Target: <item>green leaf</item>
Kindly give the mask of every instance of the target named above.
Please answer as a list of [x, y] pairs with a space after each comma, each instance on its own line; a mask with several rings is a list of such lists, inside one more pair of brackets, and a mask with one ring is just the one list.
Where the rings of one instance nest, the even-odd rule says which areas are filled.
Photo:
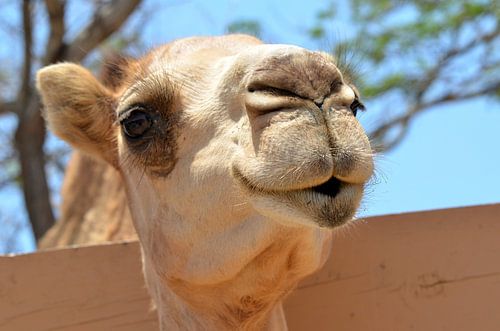
[[325, 35], [325, 31], [323, 27], [321, 26], [317, 26], [308, 30], [308, 33], [311, 39], [320, 39], [324, 37]]
[[252, 35], [259, 38], [261, 37], [262, 30], [259, 22], [255, 20], [239, 20], [241, 21], [236, 21], [228, 25], [227, 30], [228, 33], [242, 33]]
[[317, 13], [317, 19], [320, 20], [326, 20], [332, 18], [336, 15], [336, 9], [334, 6], [334, 4], [331, 4], [328, 8], [321, 10]]
[[361, 87], [362, 95], [367, 98], [372, 98], [385, 93], [392, 89], [401, 89], [407, 85], [407, 80], [403, 74], [397, 73], [396, 74], [392, 74], [386, 77], [381, 81], [376, 84], [372, 85], [366, 85]]

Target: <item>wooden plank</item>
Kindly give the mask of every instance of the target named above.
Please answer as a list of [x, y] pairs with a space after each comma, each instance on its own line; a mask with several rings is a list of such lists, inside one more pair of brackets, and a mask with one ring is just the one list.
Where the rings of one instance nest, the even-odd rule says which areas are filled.
[[143, 283], [138, 243], [134, 242], [56, 250], [11, 257], [0, 257], [0, 330], [10, 331], [33, 330], [107, 330], [157, 330], [156, 313], [149, 313], [150, 301]]
[[368, 219], [347, 234], [340, 231], [336, 238], [330, 260], [322, 271], [303, 282], [300, 289], [292, 294], [286, 305], [287, 316], [291, 330], [323, 330], [396, 330], [455, 330], [500, 330], [500, 205], [491, 205], [378, 217]]
[[[499, 305], [500, 297], [500, 204], [369, 218], [349, 231], [339, 231], [336, 236], [331, 259], [320, 272], [301, 283], [300, 287], [287, 301], [285, 309], [291, 330], [398, 330], [498, 330], [500, 323]], [[149, 311], [150, 303], [143, 281], [138, 243], [132, 242], [48, 251], [10, 257], [0, 257], [0, 330], [157, 330], [156, 315]]]

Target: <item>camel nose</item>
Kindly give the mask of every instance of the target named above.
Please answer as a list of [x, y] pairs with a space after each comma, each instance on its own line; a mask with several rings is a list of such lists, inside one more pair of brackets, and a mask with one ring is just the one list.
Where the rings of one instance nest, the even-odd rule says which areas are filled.
[[301, 105], [307, 100], [312, 105], [316, 104], [320, 109], [326, 96], [330, 95], [335, 87], [342, 83], [342, 76], [333, 63], [322, 54], [295, 47], [288, 49], [280, 49], [274, 54], [270, 54], [259, 61], [250, 73], [246, 87], [247, 96], [246, 100], [248, 112], [251, 117], [262, 115], [280, 109]]

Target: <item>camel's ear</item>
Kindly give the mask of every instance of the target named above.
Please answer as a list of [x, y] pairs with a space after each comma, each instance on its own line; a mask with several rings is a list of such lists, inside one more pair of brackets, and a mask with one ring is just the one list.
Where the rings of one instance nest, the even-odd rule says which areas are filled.
[[44, 106], [44, 116], [50, 129], [58, 136], [76, 148], [101, 158], [117, 167], [117, 160], [116, 130], [115, 99], [111, 91], [105, 87], [87, 70], [79, 65], [68, 63], [62, 63], [43, 68], [37, 74], [37, 87], [41, 95]]

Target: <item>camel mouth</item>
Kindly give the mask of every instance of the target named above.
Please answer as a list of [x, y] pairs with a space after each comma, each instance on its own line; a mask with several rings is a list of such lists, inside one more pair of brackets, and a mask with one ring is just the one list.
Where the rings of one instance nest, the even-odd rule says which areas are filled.
[[316, 193], [322, 194], [327, 196], [330, 198], [335, 198], [340, 191], [342, 182], [338, 179], [332, 176], [329, 180], [317, 186], [312, 187], [309, 189]]
[[338, 195], [342, 187], [348, 183], [345, 183], [333, 176], [327, 181], [315, 186], [298, 189], [286, 190], [280, 189], [274, 190], [264, 189], [255, 184], [243, 174], [237, 167], [233, 167], [233, 174], [237, 181], [241, 183], [247, 190], [253, 193], [263, 194], [280, 195], [289, 193], [300, 192], [304, 192], [316, 194], [324, 196], [330, 199], [334, 199]]
[[302, 225], [326, 228], [333, 228], [344, 225], [352, 219], [359, 204], [363, 191], [363, 185], [345, 182], [333, 177], [319, 185], [293, 190], [272, 190], [264, 189], [253, 183], [250, 179], [245, 177], [236, 167], [233, 167], [233, 175], [236, 180], [243, 189], [250, 194], [252, 205], [262, 214], [285, 224], [302, 224]]

